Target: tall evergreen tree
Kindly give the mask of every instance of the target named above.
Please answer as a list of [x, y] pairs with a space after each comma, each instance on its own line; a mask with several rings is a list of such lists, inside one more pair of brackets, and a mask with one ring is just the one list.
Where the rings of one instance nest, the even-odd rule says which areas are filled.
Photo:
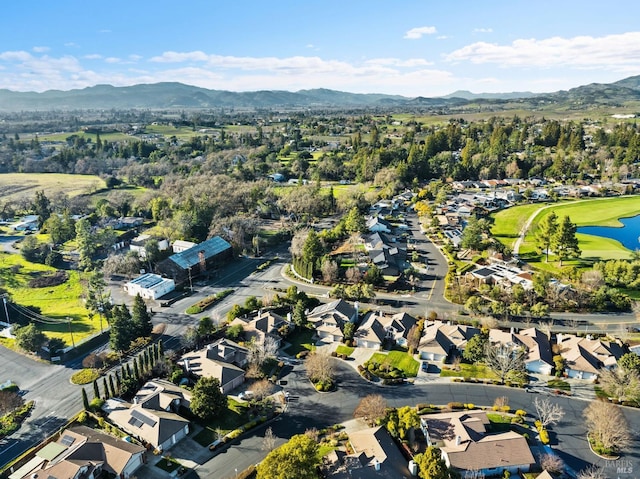
[[104, 398], [105, 400], [110, 398], [110, 393], [106, 377], [103, 378], [103, 382]]
[[97, 379], [96, 378], [93, 382], [93, 386], [94, 398], [100, 398], [99, 386], [98, 385]]
[[36, 191], [36, 192], [33, 204], [33, 208], [35, 213], [38, 217], [38, 227], [42, 228], [43, 225], [51, 215], [51, 208], [50, 201], [46, 195], [45, 196], [44, 190]]
[[131, 316], [127, 307], [125, 304], [118, 306], [117, 305], [113, 308], [112, 317], [110, 323], [110, 345], [113, 350], [121, 353], [128, 350], [133, 337], [133, 332]]
[[569, 216], [564, 216], [564, 217], [557, 230], [552, 242], [552, 248], [560, 260], [560, 268], [562, 265], [562, 260], [573, 257], [579, 257], [581, 254], [576, 234], [577, 232], [577, 228], [576, 224], [572, 223]]
[[549, 251], [552, 247], [558, 227], [558, 219], [555, 212], [552, 211], [544, 217], [538, 224], [538, 228], [535, 234], [536, 243], [541, 250], [546, 253], [546, 262], [548, 262]]
[[150, 336], [153, 328], [151, 321], [151, 317], [147, 309], [147, 307], [144, 301], [138, 293], [134, 299], [132, 310], [132, 319], [135, 331], [135, 335], [138, 337], [146, 337]]
[[109, 388], [111, 396], [112, 397], [116, 397], [117, 395], [117, 391], [114, 386], [113, 376], [109, 374], [108, 379]]
[[83, 387], [81, 391], [82, 395], [83, 406], [85, 410], [89, 410], [89, 403], [86, 391]]

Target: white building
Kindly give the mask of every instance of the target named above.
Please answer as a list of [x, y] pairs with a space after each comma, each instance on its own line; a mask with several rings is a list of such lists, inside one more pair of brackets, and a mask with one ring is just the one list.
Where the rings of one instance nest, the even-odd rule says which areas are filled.
[[176, 253], [180, 253], [189, 249], [196, 245], [197, 244], [189, 241], [181, 240], [176, 240], [172, 245], [173, 252]]
[[140, 295], [142, 298], [155, 300], [167, 294], [175, 289], [175, 284], [174, 280], [162, 277], [158, 275], [150, 273], [146, 273], [125, 284], [124, 288], [127, 293], [132, 296]]

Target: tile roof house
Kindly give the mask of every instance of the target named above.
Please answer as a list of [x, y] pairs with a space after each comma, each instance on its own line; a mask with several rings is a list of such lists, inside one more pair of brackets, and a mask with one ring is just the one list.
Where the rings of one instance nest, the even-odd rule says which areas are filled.
[[267, 336], [272, 337], [279, 345], [281, 341], [281, 337], [278, 331], [284, 326], [290, 324], [290, 320], [279, 315], [272, 311], [267, 311], [259, 310], [255, 316], [239, 317], [235, 318], [231, 323], [232, 326], [238, 324], [242, 326], [246, 340], [254, 339], [261, 345]]
[[448, 355], [455, 350], [462, 351], [465, 347], [468, 340], [475, 335], [480, 334], [480, 330], [475, 327], [464, 325], [449, 324], [441, 321], [425, 322], [424, 331], [417, 350], [421, 359], [436, 361], [441, 361], [447, 358]]
[[344, 338], [343, 330], [344, 326], [347, 322], [356, 323], [358, 316], [357, 304], [353, 306], [344, 300], [339, 299], [332, 302], [321, 305], [307, 313], [307, 320], [314, 325], [317, 334], [320, 338], [338, 342]]
[[68, 479], [89, 479], [101, 477], [103, 470], [121, 479], [126, 479], [134, 475], [135, 471], [145, 462], [145, 455], [146, 449], [141, 446], [119, 439], [103, 432], [92, 429], [85, 426], [78, 426], [62, 432], [59, 439], [55, 443], [50, 443], [36, 453], [36, 457], [10, 475], [10, 479], [30, 479], [34, 477]]
[[189, 434], [190, 421], [173, 412], [146, 408], [144, 404], [132, 404], [111, 398], [105, 404], [105, 408], [108, 412], [108, 419], [120, 428], [143, 442], [151, 445], [155, 448], [162, 451], [167, 450]]
[[374, 348], [380, 348], [386, 339], [391, 339], [401, 346], [406, 346], [410, 330], [418, 322], [415, 318], [408, 314], [403, 312], [391, 315], [380, 312], [370, 312], [365, 318], [362, 325], [359, 327], [354, 336], [354, 340], [357, 347]]
[[535, 461], [525, 438], [513, 431], [494, 434], [487, 433], [487, 426], [489, 422], [485, 411], [455, 411], [451, 412], [426, 415], [421, 417], [421, 427], [427, 440], [427, 444], [439, 447], [444, 460], [448, 466], [461, 472], [468, 471], [477, 471], [486, 476], [502, 475], [506, 469], [513, 475], [522, 472], [528, 472]]
[[245, 376], [245, 372], [242, 368], [248, 363], [248, 349], [228, 339], [221, 339], [197, 351], [186, 353], [182, 356], [178, 362], [186, 372], [199, 377], [210, 377], [217, 378], [220, 383], [220, 388], [223, 393], [227, 394], [244, 382]]
[[489, 332], [489, 339], [490, 343], [494, 344], [498, 343], [514, 349], [522, 348], [526, 351], [525, 366], [527, 371], [540, 374], [550, 375], [554, 367], [553, 356], [550, 342], [546, 334], [536, 328], [528, 328], [517, 333], [512, 330], [507, 332], [497, 329], [491, 329]]
[[380, 426], [349, 433], [349, 440], [353, 453], [348, 455], [340, 451], [335, 451], [327, 457], [324, 477], [331, 479], [395, 479], [412, 477], [408, 468], [408, 463], [385, 428]]
[[573, 335], [557, 334], [556, 341], [560, 349], [560, 353], [565, 361], [565, 371], [570, 378], [587, 379], [593, 380], [597, 378], [600, 369], [605, 368], [612, 368], [617, 364], [617, 360], [626, 352], [624, 348], [615, 342], [611, 342], [595, 339], [580, 337]]

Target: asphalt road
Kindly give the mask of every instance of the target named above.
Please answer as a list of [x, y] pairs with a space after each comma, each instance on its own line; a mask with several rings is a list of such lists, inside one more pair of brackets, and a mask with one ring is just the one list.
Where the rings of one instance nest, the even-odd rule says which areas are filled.
[[[398, 407], [420, 403], [443, 404], [454, 401], [479, 405], [492, 405], [497, 397], [508, 396], [511, 409], [521, 409], [534, 414], [533, 399], [538, 395], [511, 388], [460, 383], [438, 383], [389, 387], [380, 386], [366, 382], [351, 367], [337, 360], [338, 364], [338, 390], [330, 393], [316, 393], [306, 379], [303, 365], [296, 366], [283, 378], [288, 381], [285, 387], [293, 399], [289, 401], [288, 411], [272, 424], [256, 429], [255, 433], [195, 469], [189, 478], [216, 479], [234, 479], [236, 470], [241, 471], [253, 464], [259, 463], [267, 453], [263, 448], [264, 431], [270, 426], [278, 439], [278, 445], [293, 435], [314, 427], [319, 429], [351, 419], [354, 411], [361, 398], [369, 394], [382, 394], [390, 406]], [[564, 408], [565, 415], [561, 422], [551, 429], [552, 447], [562, 458], [567, 466], [575, 473], [594, 463], [604, 467], [607, 477], [617, 477], [621, 479], [634, 479], [640, 470], [640, 443], [637, 437], [634, 443], [618, 462], [602, 460], [589, 451], [582, 414], [588, 403], [584, 400], [560, 396], [548, 395], [548, 399]], [[623, 411], [629, 422], [633, 432], [640, 431], [640, 411], [623, 407]], [[616, 469], [623, 465], [625, 473]]]
[[30, 416], [18, 431], [4, 440], [0, 447], [0, 466], [5, 464], [41, 441], [61, 426], [82, 408], [81, 387], [71, 384], [70, 378], [74, 371], [79, 365], [77, 361], [66, 365], [53, 365], [35, 360], [29, 357], [4, 348], [0, 346], [0, 382], [12, 379], [20, 388], [26, 401], [35, 400], [35, 406]]

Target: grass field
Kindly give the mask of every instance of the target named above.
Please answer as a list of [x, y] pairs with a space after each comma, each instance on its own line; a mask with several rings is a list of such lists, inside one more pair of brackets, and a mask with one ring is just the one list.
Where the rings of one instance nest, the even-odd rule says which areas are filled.
[[369, 361], [381, 364], [388, 364], [401, 370], [405, 373], [407, 377], [415, 377], [417, 374], [419, 366], [419, 362], [415, 360], [412, 356], [403, 351], [391, 351], [387, 354], [377, 352], [373, 354]]
[[[36, 306], [40, 308], [42, 315], [59, 320], [66, 321], [59, 324], [46, 324], [38, 323], [39, 328], [49, 337], [57, 337], [63, 339], [68, 345], [72, 344], [67, 318], [71, 318], [71, 325], [75, 342], [98, 331], [100, 327], [100, 318], [96, 315], [89, 321], [88, 313], [82, 300], [83, 290], [79, 271], [68, 271], [69, 279], [59, 286], [39, 288], [28, 287], [28, 281], [39, 274], [56, 271], [52, 267], [28, 262], [19, 255], [2, 253], [0, 257], [0, 278], [15, 303], [24, 306]], [[19, 267], [19, 271], [15, 274], [11, 267]]]
[[248, 404], [239, 402], [229, 397], [228, 402], [228, 410], [217, 418], [210, 421], [205, 424], [200, 423], [204, 428], [192, 438], [205, 448], [217, 439], [217, 435], [216, 430], [219, 428], [224, 435], [249, 422], [248, 411]]
[[105, 187], [105, 182], [97, 176], [50, 173], [4, 173], [0, 175], [0, 198], [7, 199], [14, 199], [26, 196], [34, 196], [36, 191], [43, 190], [49, 198], [56, 193], [63, 192], [70, 197], [72, 197], [82, 194], [89, 194]]
[[473, 378], [480, 379], [499, 379], [496, 374], [484, 365], [480, 364], [469, 364], [461, 363], [458, 371], [442, 369], [440, 376], [443, 377], [463, 377], [467, 379]]
[[[533, 220], [520, 249], [520, 255], [528, 259], [532, 259], [537, 256], [535, 240], [535, 233], [538, 223], [553, 210], [561, 220], [564, 216], [569, 216], [572, 222], [580, 226], [623, 226], [618, 219], [634, 216], [640, 213], [640, 195], [614, 198], [593, 199], [563, 202], [546, 207], [547, 204], [522, 205], [499, 212], [494, 217], [492, 232], [496, 238], [504, 244], [512, 248], [519, 232], [531, 215], [540, 210]], [[579, 244], [582, 251], [582, 260], [566, 263], [575, 266], [587, 266], [594, 261], [601, 259], [614, 259], [629, 258], [632, 254], [618, 242], [607, 238], [592, 235], [578, 234]], [[554, 270], [554, 265], [544, 264], [541, 260], [540, 268]], [[550, 261], [555, 259], [550, 256]]]
[[[95, 144], [97, 139], [97, 134], [93, 133], [88, 133], [79, 129], [79, 131], [62, 133], [48, 134], [38, 136], [39, 141], [58, 142], [66, 142], [67, 138], [73, 135], [89, 140]], [[133, 140], [137, 139], [133, 136], [118, 132], [106, 132], [100, 134], [101, 141], [107, 141], [111, 142], [120, 141]], [[23, 139], [29, 139], [28, 134]]]

